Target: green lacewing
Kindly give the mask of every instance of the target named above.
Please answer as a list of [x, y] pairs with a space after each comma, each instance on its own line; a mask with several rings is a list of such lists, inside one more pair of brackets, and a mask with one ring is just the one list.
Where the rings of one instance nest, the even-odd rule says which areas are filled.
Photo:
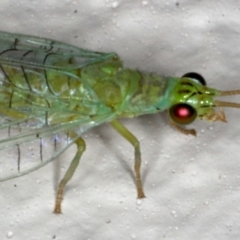
[[[122, 118], [131, 118], [146, 114], [152, 114], [164, 111], [168, 112], [170, 123], [183, 134], [196, 134], [195, 129], [188, 129], [184, 126], [197, 119], [226, 122], [223, 107], [240, 108], [240, 104], [215, 100], [215, 97], [240, 94], [240, 90], [222, 91], [207, 87], [203, 77], [196, 73], [188, 73], [180, 77], [166, 77], [151, 73], [134, 70], [125, 67], [116, 53], [105, 53], [86, 50], [54, 40], [12, 33], [0, 32], [0, 132], [0, 150], [8, 152], [7, 156], [3, 154], [0, 157], [0, 169], [1, 175], [0, 182], [25, 175], [38, 169], [53, 161], [74, 143], [77, 147], [75, 155], [67, 171], [59, 184], [57, 192], [54, 213], [61, 213], [61, 205], [64, 188], [72, 177], [78, 165], [85, 148], [85, 143], [82, 137], [83, 133], [94, 127], [107, 122], [134, 147], [134, 166], [137, 194], [137, 198], [145, 198], [141, 177], [141, 157], [139, 140], [117, 119]], [[28, 147], [30, 143], [34, 143], [37, 147], [32, 149]]]

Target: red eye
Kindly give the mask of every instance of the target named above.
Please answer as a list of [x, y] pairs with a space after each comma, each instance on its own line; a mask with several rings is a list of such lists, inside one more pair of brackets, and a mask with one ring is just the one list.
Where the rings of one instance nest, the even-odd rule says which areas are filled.
[[187, 104], [181, 103], [182, 104], [177, 104], [172, 106], [169, 110], [169, 114], [170, 114], [172, 120], [176, 123], [185, 125], [188, 124], [192, 123], [196, 118], [197, 117], [197, 113], [195, 109], [191, 106]]

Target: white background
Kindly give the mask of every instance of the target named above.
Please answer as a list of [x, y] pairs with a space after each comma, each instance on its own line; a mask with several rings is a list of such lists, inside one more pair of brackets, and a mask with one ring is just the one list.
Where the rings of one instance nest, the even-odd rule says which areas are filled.
[[[136, 200], [136, 194], [133, 176], [133, 148], [106, 124], [86, 133], [87, 150], [77, 171], [66, 190], [63, 205], [63, 214], [59, 216], [52, 214], [56, 184], [56, 172], [59, 167], [54, 163], [24, 177], [0, 183], [0, 239], [57, 239], [70, 240], [150, 239], [154, 240], [165, 239], [194, 239], [219, 240], [238, 239], [240, 234], [240, 112], [236, 109], [227, 109], [228, 123], [213, 123], [197, 122], [193, 124], [198, 133], [196, 138], [179, 133], [170, 127], [164, 114], [158, 114], [154, 116], [145, 116], [135, 119], [124, 120], [125, 125], [138, 137], [142, 146], [143, 168], [142, 167], [144, 185], [147, 198], [141, 201]], [[162, 1], [157, 0], [141, 1], [119, 0], [57, 1], [51, 0], [32, 1], [28, 0], [18, 1], [0, 0], [0, 30], [30, 34], [60, 40], [83, 48], [108, 52], [115, 51], [120, 55], [126, 66], [146, 71], [153, 71], [162, 75], [180, 76], [190, 71], [200, 72], [205, 77], [209, 86], [225, 90], [240, 88], [240, 1], [207, 1], [176, 0]], [[76, 148], [72, 148], [59, 159], [64, 173]], [[240, 97], [234, 99], [240, 102]]]

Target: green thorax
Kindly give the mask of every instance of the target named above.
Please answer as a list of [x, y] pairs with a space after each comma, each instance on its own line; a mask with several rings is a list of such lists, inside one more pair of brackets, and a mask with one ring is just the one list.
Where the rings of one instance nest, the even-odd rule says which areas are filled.
[[133, 117], [139, 115], [153, 113], [164, 110], [169, 107], [168, 96], [172, 87], [170, 83], [174, 80], [163, 77], [161, 77], [155, 74], [141, 72], [123, 67], [122, 63], [116, 55], [115, 57], [101, 63], [90, 65], [82, 69], [81, 73], [81, 77], [86, 82], [91, 85], [91, 87], [98, 96], [101, 101], [120, 117]]

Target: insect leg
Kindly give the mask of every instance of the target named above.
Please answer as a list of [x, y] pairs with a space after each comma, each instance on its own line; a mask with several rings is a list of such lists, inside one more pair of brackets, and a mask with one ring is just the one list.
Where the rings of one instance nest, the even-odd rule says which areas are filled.
[[145, 197], [142, 185], [141, 175], [140, 171], [141, 165], [141, 159], [140, 144], [138, 140], [122, 123], [117, 120], [112, 120], [114, 121], [110, 122], [111, 126], [127, 140], [134, 147], [135, 153], [135, 164], [134, 166], [136, 177], [137, 192], [138, 198], [143, 198]]
[[195, 129], [191, 129], [183, 128], [183, 127], [178, 125], [172, 121], [170, 121], [170, 124], [176, 129], [180, 132], [186, 135], [191, 135], [196, 136], [196, 132]]
[[[85, 141], [81, 138], [80, 137], [76, 139], [75, 142], [77, 146], [77, 152], [72, 161], [67, 171], [59, 184], [57, 193], [56, 197], [55, 208], [53, 213], [58, 214], [62, 213], [61, 212], [61, 204], [63, 197], [63, 192], [64, 188], [68, 182], [69, 182], [73, 175], [80, 161], [82, 155], [86, 148]], [[76, 136], [77, 135], [73, 132], [71, 132], [70, 135], [71, 138], [75, 138]]]

